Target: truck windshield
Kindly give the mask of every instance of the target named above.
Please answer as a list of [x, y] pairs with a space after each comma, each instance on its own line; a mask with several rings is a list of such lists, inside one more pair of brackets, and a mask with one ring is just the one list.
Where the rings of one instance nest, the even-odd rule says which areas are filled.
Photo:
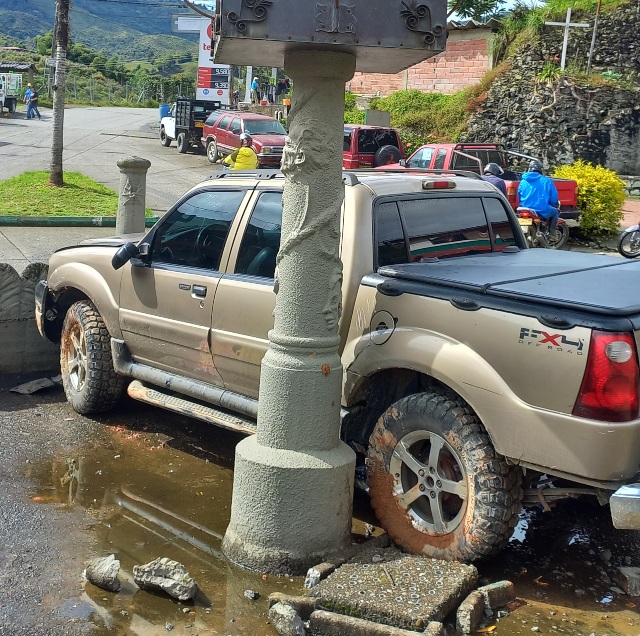
[[280, 122], [276, 120], [245, 120], [244, 124], [245, 132], [255, 135], [265, 134], [286, 135], [286, 131]]

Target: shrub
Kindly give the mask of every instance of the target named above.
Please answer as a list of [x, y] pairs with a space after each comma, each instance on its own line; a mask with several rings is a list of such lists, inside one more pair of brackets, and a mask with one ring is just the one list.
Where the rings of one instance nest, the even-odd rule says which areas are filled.
[[345, 95], [345, 111], [351, 110], [355, 110], [356, 108], [356, 95], [352, 93], [346, 92]]
[[621, 209], [625, 199], [624, 182], [612, 171], [601, 166], [596, 166], [578, 159], [573, 165], [556, 167], [553, 173], [554, 177], [573, 179], [578, 183], [578, 206], [581, 212], [580, 221], [581, 229], [586, 233], [618, 232], [623, 215]]
[[345, 110], [344, 117], [344, 124], [364, 124], [365, 116], [365, 111], [355, 109], [353, 110]]

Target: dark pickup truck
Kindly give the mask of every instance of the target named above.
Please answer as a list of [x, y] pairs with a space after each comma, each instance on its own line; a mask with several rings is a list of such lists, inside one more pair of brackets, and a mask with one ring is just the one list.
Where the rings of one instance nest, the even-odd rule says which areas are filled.
[[160, 124], [160, 141], [163, 146], [168, 147], [172, 141], [176, 140], [178, 152], [185, 153], [194, 145], [204, 151], [201, 139], [203, 129], [205, 122], [211, 113], [223, 107], [220, 101], [195, 100], [182, 98], [178, 98], [172, 107], [168, 115], [162, 118]]

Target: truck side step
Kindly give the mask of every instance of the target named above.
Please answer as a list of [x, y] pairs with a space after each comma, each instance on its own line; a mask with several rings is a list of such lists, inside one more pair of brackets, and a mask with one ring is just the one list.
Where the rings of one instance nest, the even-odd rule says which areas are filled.
[[243, 433], [252, 434], [256, 432], [257, 426], [253, 420], [193, 401], [164, 392], [160, 388], [148, 386], [137, 380], [130, 382], [127, 392], [129, 396], [136, 400], [144, 402], [232, 430], [238, 431]]

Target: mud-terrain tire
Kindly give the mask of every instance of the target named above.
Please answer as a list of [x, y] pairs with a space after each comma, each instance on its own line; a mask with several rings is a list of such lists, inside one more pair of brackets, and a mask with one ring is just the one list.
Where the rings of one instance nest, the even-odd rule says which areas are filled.
[[105, 412], [113, 408], [121, 398], [124, 388], [124, 378], [117, 375], [114, 369], [111, 351], [110, 335], [100, 314], [91, 302], [86, 300], [74, 303], [67, 312], [62, 329], [60, 358], [62, 379], [66, 397], [76, 412], [83, 414]]
[[167, 135], [164, 127], [161, 127], [160, 132], [160, 141], [161, 145], [165, 147], [169, 147], [171, 144], [171, 139]]
[[185, 133], [179, 133], [176, 140], [178, 152], [183, 154], [187, 152], [190, 146]]
[[378, 149], [375, 154], [373, 163], [374, 167], [380, 167], [388, 164], [390, 158], [394, 163], [398, 163], [402, 159], [402, 155], [398, 147], [391, 145], [385, 145]]
[[367, 475], [372, 505], [381, 524], [395, 542], [412, 553], [449, 560], [474, 561], [494, 555], [507, 542], [517, 522], [522, 500], [521, 471], [496, 453], [487, 434], [477, 416], [464, 401], [438, 392], [429, 392], [406, 397], [393, 404], [379, 419], [370, 438], [367, 462]]
[[219, 156], [216, 140], [208, 140], [206, 148], [206, 155], [209, 162], [213, 164], [218, 160]]

